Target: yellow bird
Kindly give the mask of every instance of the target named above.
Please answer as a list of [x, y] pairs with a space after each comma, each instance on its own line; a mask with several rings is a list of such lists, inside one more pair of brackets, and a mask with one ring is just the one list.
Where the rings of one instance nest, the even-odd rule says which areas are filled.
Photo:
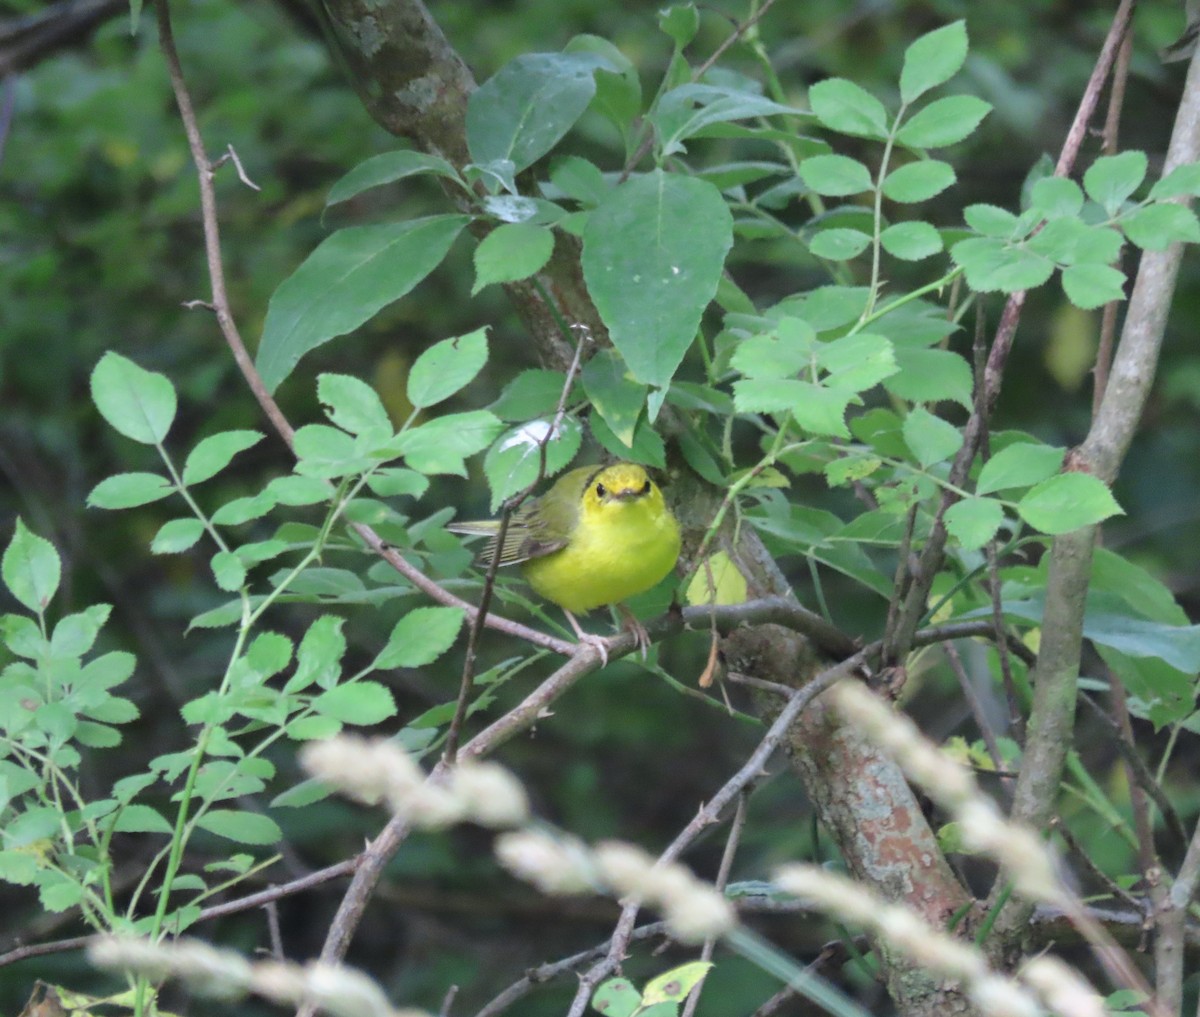
[[[537, 594], [562, 608], [578, 638], [596, 647], [607, 664], [606, 647], [602, 638], [585, 633], [574, 616], [604, 605], [616, 605], [645, 655], [649, 640], [646, 631], [621, 602], [656, 585], [673, 569], [680, 551], [679, 527], [659, 488], [642, 466], [624, 462], [608, 466], [586, 466], [565, 473], [545, 494], [524, 504], [511, 518], [500, 557], [500, 565], [520, 564], [525, 578]], [[499, 524], [497, 520], [458, 522], [447, 526], [452, 532], [492, 536], [480, 559], [487, 563], [494, 553]]]

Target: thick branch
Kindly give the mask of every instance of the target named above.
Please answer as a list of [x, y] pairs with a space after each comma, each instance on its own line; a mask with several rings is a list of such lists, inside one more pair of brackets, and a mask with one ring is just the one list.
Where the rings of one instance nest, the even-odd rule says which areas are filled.
[[[1034, 675], [1035, 697], [1023, 763], [1014, 799], [1013, 818], [1039, 828], [1047, 823], [1052, 813], [1072, 733], [1084, 609], [1096, 528], [1088, 527], [1056, 538], [1051, 552], [1043, 638]], [[1143, 252], [1106, 392], [1087, 438], [1074, 455], [1076, 467], [1111, 484], [1130, 445], [1153, 381], [1182, 251], [1178, 243], [1165, 250]], [[1163, 172], [1200, 158], [1200, 59], [1192, 57]], [[1022, 935], [1032, 907], [1012, 897], [1002, 909], [994, 927], [993, 951], [1010, 955]]]

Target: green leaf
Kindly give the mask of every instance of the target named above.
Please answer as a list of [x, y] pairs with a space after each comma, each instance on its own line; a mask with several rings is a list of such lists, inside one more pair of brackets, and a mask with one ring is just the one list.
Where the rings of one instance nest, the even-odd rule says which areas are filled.
[[696, 961], [687, 963], [663, 973], [648, 982], [643, 991], [640, 1004], [645, 1007], [666, 1002], [681, 1003], [698, 983], [704, 978], [714, 965], [707, 961]]
[[411, 468], [425, 474], [451, 474], [466, 476], [464, 459], [486, 448], [497, 436], [503, 425], [496, 417], [487, 411], [479, 410], [443, 416], [402, 433], [399, 437], [396, 447]]
[[557, 407], [565, 381], [565, 373], [540, 369], [528, 369], [518, 374], [504, 387], [499, 398], [487, 408], [504, 421], [526, 421], [535, 417], [552, 415]]
[[[503, 502], [535, 482], [538, 478], [541, 459], [540, 445], [550, 430], [551, 422], [542, 418], [512, 429], [501, 436], [488, 452], [484, 461], [484, 469], [491, 492], [491, 511], [496, 512]], [[555, 432], [545, 442], [546, 476], [554, 475], [570, 463], [578, 453], [582, 440], [582, 427], [574, 417], [564, 416]]]
[[593, 438], [611, 454], [618, 459], [635, 462], [664, 470], [666, 466], [665, 444], [662, 439], [648, 422], [644, 419], [639, 422], [634, 432], [631, 443], [627, 444], [621, 441], [612, 431], [602, 416], [594, 415], [590, 417], [589, 423]]
[[972, 229], [985, 236], [1003, 240], [1013, 238], [1017, 232], [1019, 221], [1011, 212], [997, 206], [986, 204], [973, 204], [964, 209], [964, 220]]
[[930, 224], [920, 221], [898, 223], [883, 230], [880, 236], [881, 245], [891, 256], [907, 261], [919, 261], [941, 252], [944, 248], [940, 233]]
[[818, 364], [829, 373], [823, 382], [826, 386], [846, 392], [864, 392], [898, 371], [893, 344], [885, 337], [868, 333], [856, 333], [816, 345], [815, 350]]
[[91, 374], [91, 390], [93, 402], [106, 421], [121, 434], [137, 442], [148, 445], [159, 445], [167, 435], [176, 413], [177, 401], [174, 387], [164, 375], [147, 371], [119, 354], [108, 352], [101, 359]]
[[273, 392], [291, 372], [301, 356], [333, 338], [352, 331], [384, 307], [405, 295], [440, 263], [469, 218], [462, 215], [442, 215], [390, 224], [353, 227], [333, 233], [278, 288], [270, 301], [256, 363], [267, 389]]
[[0, 637], [11, 653], [29, 660], [37, 660], [48, 652], [49, 644], [37, 622], [32, 618], [24, 615], [7, 614], [0, 616]]
[[356, 166], [336, 182], [330, 190], [326, 200], [326, 207], [348, 200], [366, 191], [413, 175], [430, 174], [456, 181], [461, 180], [453, 166], [442, 157], [410, 150], [399, 150], [374, 156]]
[[169, 835], [173, 834], [173, 827], [159, 812], [147, 805], [130, 804], [115, 815], [115, 821], [112, 828], [115, 832], [128, 833], [153, 833]]
[[1098, 203], [1110, 217], [1115, 217], [1123, 204], [1137, 189], [1145, 178], [1148, 162], [1145, 153], [1134, 149], [1111, 156], [1102, 156], [1096, 159], [1084, 174], [1083, 183], [1088, 196]]
[[677, 50], [681, 50], [693, 40], [699, 29], [700, 21], [699, 13], [694, 3], [680, 3], [671, 6], [660, 11], [658, 17], [659, 28], [672, 39]]
[[[330, 479], [364, 471], [375, 465], [374, 461], [366, 457], [358, 456], [354, 439], [344, 431], [326, 425], [311, 424], [302, 426], [294, 434], [294, 449], [298, 460], [297, 471], [309, 478]], [[325, 498], [330, 497], [332, 492], [326, 492]]]
[[1124, 299], [1124, 284], [1126, 280], [1124, 273], [1112, 266], [1100, 264], [1082, 264], [1065, 267], [1062, 273], [1063, 290], [1074, 305], [1085, 310], [1095, 309], [1111, 301], [1118, 301]]
[[647, 117], [656, 129], [660, 155], [664, 157], [685, 151], [684, 140], [737, 120], [781, 114], [794, 114], [798, 111], [775, 102], [755, 92], [705, 83], [688, 82], [668, 91], [655, 105]]
[[523, 170], [552, 149], [586, 110], [596, 90], [594, 75], [597, 69], [610, 69], [609, 61], [596, 53], [577, 52], [557, 54], [524, 54], [514, 59], [470, 95], [467, 105], [466, 124], [467, 143], [473, 162], [481, 165], [501, 161], [511, 162], [514, 174]]
[[882, 186], [883, 195], [891, 200], [902, 203], [915, 203], [927, 201], [954, 184], [957, 178], [953, 169], [949, 164], [938, 160], [929, 159], [909, 163], [889, 173]]
[[111, 606], [104, 604], [88, 606], [84, 611], [64, 616], [54, 627], [50, 642], [50, 651], [53, 656], [60, 659], [81, 657], [92, 649], [99, 632], [110, 616]]
[[238, 557], [232, 552], [222, 551], [214, 555], [211, 561], [212, 570], [218, 587], [228, 592], [234, 592], [240, 589], [246, 582], [246, 569]]
[[912, 402], [924, 403], [951, 400], [968, 409], [972, 408], [973, 377], [970, 366], [962, 356], [947, 350], [937, 349], [914, 349], [897, 346], [894, 355], [900, 371], [883, 381], [885, 389], [893, 395]]
[[591, 999], [592, 1008], [606, 1017], [632, 1017], [641, 1005], [641, 995], [627, 978], [607, 979], [598, 986]]
[[174, 488], [167, 478], [157, 474], [138, 472], [119, 474], [108, 478], [96, 485], [88, 495], [87, 504], [91, 507], [113, 510], [133, 508], [160, 500], [174, 493]]
[[1190, 209], [1181, 205], [1168, 203], [1146, 205], [1120, 218], [1119, 224], [1130, 241], [1145, 250], [1164, 250], [1174, 242], [1200, 242], [1200, 228], [1195, 213]]
[[314, 477], [292, 475], [274, 478], [263, 491], [279, 504], [290, 506], [304, 506], [326, 502], [332, 497], [333, 491], [328, 482]]
[[1084, 201], [1083, 191], [1075, 181], [1063, 177], [1049, 176], [1037, 180], [1032, 186], [1030, 194], [1031, 200], [1030, 207], [1035, 209], [1048, 220], [1078, 216], [1083, 207]]
[[851, 81], [840, 78], [831, 78], [817, 83], [809, 89], [809, 103], [821, 124], [830, 129], [844, 134], [882, 140], [888, 134], [887, 111], [881, 102], [860, 86]]
[[975, 490], [979, 495], [1021, 487], [1028, 487], [1056, 474], [1061, 469], [1065, 449], [1027, 442], [1007, 446], [995, 454], [985, 463], [980, 471]]
[[901, 100], [906, 104], [910, 104], [931, 89], [943, 84], [955, 75], [962, 67], [968, 53], [968, 39], [964, 21], [959, 20], [921, 36], [906, 48], [900, 79]]
[[260, 492], [259, 494], [235, 499], [223, 505], [213, 512], [210, 520], [214, 525], [227, 526], [241, 525], [250, 521], [261, 518], [275, 508], [276, 502], [268, 492]]
[[1035, 288], [1045, 283], [1053, 273], [1055, 266], [1052, 260], [991, 238], [964, 239], [951, 248], [952, 259], [964, 269], [968, 283], [979, 292], [1011, 292]]
[[250, 430], [232, 430], [212, 435], [199, 442], [189, 455], [184, 466], [182, 478], [185, 485], [198, 484], [211, 478], [223, 470], [238, 453], [254, 446], [264, 437], [261, 432]]
[[443, 340], [424, 350], [414, 363], [409, 373], [407, 391], [409, 400], [415, 407], [426, 408], [443, 401], [458, 392], [475, 378], [486, 362], [488, 354], [486, 326], [464, 335]]
[[265, 815], [237, 810], [211, 809], [200, 816], [196, 822], [199, 827], [224, 838], [240, 843], [265, 846], [277, 843], [282, 839], [282, 832], [276, 823]]
[[404, 667], [420, 667], [431, 663], [448, 650], [456, 640], [464, 620], [464, 613], [460, 608], [440, 607], [415, 608], [400, 619], [394, 627], [386, 645], [372, 665], [374, 670], [389, 670]]
[[958, 501], [947, 510], [944, 517], [946, 529], [965, 550], [974, 550], [980, 548], [993, 538], [1004, 520], [1004, 511], [1001, 503], [995, 499], [975, 497]]
[[297, 663], [295, 671], [284, 687], [284, 693], [292, 693], [300, 691], [315, 683], [324, 688], [331, 688], [341, 674], [341, 661], [347, 649], [346, 639], [342, 631], [345, 619], [332, 615], [322, 615], [311, 624], [302, 639], [297, 654]]
[[732, 216], [718, 189], [703, 180], [656, 170], [618, 187], [590, 214], [584, 233], [582, 263], [585, 281], [612, 339], [636, 380], [665, 388], [695, 336], [703, 312], [717, 290], [726, 254], [732, 245]]
[[1038, 484], [1020, 500], [1016, 508], [1023, 519], [1038, 530], [1052, 535], [1071, 531], [1081, 527], [1096, 524], [1111, 516], [1123, 513], [1107, 486], [1095, 476], [1077, 472], [1069, 472], [1056, 475]]
[[1183, 196], [1200, 196], [1200, 162], [1191, 162], [1177, 167], [1159, 180], [1151, 189], [1149, 197], [1154, 200], [1162, 200]]
[[799, 174], [805, 185], [817, 193], [826, 196], [849, 196], [872, 190], [874, 185], [869, 171], [865, 165], [851, 158], [839, 155], [817, 155], [804, 160], [799, 166]]
[[872, 239], [869, 235], [858, 230], [842, 228], [831, 228], [822, 230], [814, 235], [809, 242], [809, 249], [814, 256], [836, 261], [845, 261], [854, 258], [870, 245]]
[[581, 373], [581, 383], [593, 410], [603, 418], [617, 438], [626, 445], [632, 445], [633, 436], [646, 401], [647, 388], [633, 379], [620, 355], [613, 350], [599, 350], [585, 365]]
[[0, 575], [10, 592], [24, 607], [40, 615], [45, 611], [57, 591], [61, 577], [61, 561], [55, 548], [48, 540], [31, 532], [18, 516], [13, 534], [0, 563]]
[[940, 148], [955, 144], [970, 136], [992, 108], [991, 104], [974, 96], [962, 95], [936, 100], [916, 113], [897, 133], [897, 140], [902, 144], [921, 149]]
[[429, 487], [429, 481], [427, 477], [412, 470], [401, 468], [384, 468], [371, 474], [367, 482], [372, 492], [381, 497], [395, 497], [400, 496], [421, 497]]
[[813, 328], [806, 320], [789, 316], [780, 319], [769, 334], [751, 336], [738, 343], [731, 359], [731, 366], [746, 376], [754, 378], [790, 378], [810, 366], [815, 356], [816, 334]]
[[522, 223], [501, 224], [486, 236], [477, 247], [474, 256], [476, 279], [472, 289], [472, 296], [490, 284], [509, 282], [528, 278], [542, 269], [550, 259], [554, 245], [554, 234], [546, 227]]
[[331, 717], [343, 723], [363, 726], [377, 724], [395, 715], [397, 711], [394, 698], [390, 690], [380, 683], [372, 681], [359, 681], [337, 686], [318, 695], [312, 702], [312, 707], [320, 714]]
[[392, 423], [375, 389], [358, 378], [348, 375], [324, 373], [318, 376], [317, 393], [329, 419], [338, 427], [354, 435], [372, 434], [390, 437], [393, 432]]
[[963, 437], [959, 429], [947, 421], [935, 416], [921, 407], [915, 407], [904, 420], [902, 431], [906, 443], [920, 465], [926, 468], [936, 463], [945, 461], [952, 457], [962, 445]]

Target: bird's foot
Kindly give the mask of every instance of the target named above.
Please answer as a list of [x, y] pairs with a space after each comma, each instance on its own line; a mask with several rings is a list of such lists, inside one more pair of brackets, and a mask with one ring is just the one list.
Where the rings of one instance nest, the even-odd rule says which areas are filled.
[[634, 635], [642, 660], [646, 661], [650, 642], [649, 634], [641, 623], [625, 605], [617, 604], [617, 609], [622, 619], [622, 629], [630, 632]]
[[572, 627], [579, 643], [588, 645], [594, 648], [600, 656], [603, 668], [608, 665], [608, 640], [604, 637], [584, 631], [572, 613], [564, 609], [564, 613]]

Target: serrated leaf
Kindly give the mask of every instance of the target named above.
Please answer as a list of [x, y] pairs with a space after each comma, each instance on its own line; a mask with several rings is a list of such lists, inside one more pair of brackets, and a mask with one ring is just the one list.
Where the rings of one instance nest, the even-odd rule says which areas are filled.
[[112, 510], [127, 509], [153, 503], [174, 493], [174, 488], [168, 478], [152, 473], [135, 472], [115, 475], [98, 483], [88, 495], [87, 504], [91, 507]]
[[233, 552], [220, 551], [211, 559], [211, 567], [218, 587], [227, 592], [237, 592], [246, 582], [246, 569], [240, 559]]
[[393, 629], [386, 645], [372, 665], [374, 670], [388, 670], [403, 667], [421, 667], [433, 662], [451, 647], [456, 640], [464, 620], [464, 613], [460, 608], [442, 607], [416, 608], [401, 618]]
[[1057, 473], [1061, 467], [1065, 452], [1062, 448], [1024, 442], [1007, 446], [991, 457], [981, 468], [975, 491], [980, 495], [1014, 488], [1031, 486]]
[[816, 233], [809, 241], [809, 250], [814, 256], [835, 261], [845, 261], [857, 256], [870, 245], [872, 239], [869, 235], [858, 230], [842, 228], [829, 228]]
[[473, 296], [488, 285], [525, 279], [540, 271], [550, 259], [554, 245], [554, 234], [546, 227], [524, 223], [507, 223], [499, 226], [487, 235], [477, 247], [474, 256], [476, 278], [471, 291]]
[[1123, 300], [1126, 277], [1123, 272], [1111, 266], [1102, 264], [1081, 264], [1066, 267], [1062, 273], [1063, 290], [1074, 305], [1085, 310], [1098, 308], [1109, 302]]
[[425, 474], [451, 474], [465, 476], [465, 458], [486, 448], [497, 436], [503, 425], [496, 417], [487, 411], [478, 410], [439, 417], [401, 434], [395, 447], [411, 468]]
[[883, 385], [887, 391], [898, 397], [912, 402], [929, 403], [944, 400], [954, 401], [968, 409], [972, 407], [973, 377], [970, 366], [962, 356], [951, 351], [938, 349], [913, 349], [897, 346], [894, 354], [899, 371], [884, 380]]
[[56, 593], [61, 577], [61, 563], [58, 553], [51, 542], [29, 530], [18, 516], [13, 534], [0, 562], [0, 575], [12, 595], [27, 609], [38, 614], [43, 613]]
[[891, 200], [902, 203], [915, 203], [927, 201], [956, 183], [956, 174], [949, 164], [938, 160], [929, 159], [909, 163], [889, 173], [882, 186], [883, 195]]
[[805, 185], [817, 193], [826, 196], [849, 196], [872, 190], [874, 185], [869, 171], [865, 165], [849, 157], [838, 155], [818, 155], [804, 160], [799, 166], [799, 174]]
[[165, 439], [176, 413], [177, 401], [174, 387], [164, 375], [146, 370], [125, 357], [110, 351], [101, 358], [91, 375], [91, 390], [93, 402], [106, 421], [121, 434], [142, 444], [157, 445]]
[[980, 548], [993, 538], [1004, 520], [1003, 506], [999, 501], [989, 498], [974, 497], [962, 499], [948, 508], [943, 518], [947, 530], [966, 551]]
[[584, 231], [582, 264], [585, 281], [614, 343], [637, 381], [665, 388], [697, 333], [701, 315], [717, 290], [726, 255], [732, 244], [732, 218], [725, 200], [712, 184], [690, 177], [655, 170], [616, 189], [590, 214]]
[[968, 53], [968, 39], [964, 20], [959, 20], [921, 36], [906, 48], [900, 79], [901, 100], [906, 104], [910, 104], [931, 89], [944, 83], [954, 76], [962, 67]]
[[608, 60], [597, 53], [525, 54], [517, 57], [471, 93], [467, 103], [466, 126], [467, 143], [473, 163], [482, 164], [502, 160], [511, 162], [514, 173], [519, 173], [553, 148], [586, 110], [596, 90], [595, 70], [611, 68]]
[[831, 78], [817, 83], [809, 89], [809, 103], [813, 112], [825, 127], [845, 134], [883, 140], [888, 134], [887, 111], [881, 102], [860, 86], [851, 81], [841, 78]]
[[277, 843], [282, 839], [282, 832], [277, 824], [265, 815], [238, 810], [212, 809], [202, 814], [196, 821], [197, 826], [224, 838], [240, 843], [265, 846]]
[[1200, 162], [1191, 162], [1177, 167], [1159, 180], [1151, 189], [1149, 197], [1154, 200], [1162, 200], [1183, 196], [1200, 196]]
[[373, 387], [356, 377], [340, 374], [324, 373], [318, 376], [317, 393], [329, 419], [338, 427], [354, 435], [373, 434], [390, 436], [393, 430], [391, 421], [378, 394]]
[[980, 292], [1000, 291], [1008, 293], [1035, 288], [1045, 283], [1053, 273], [1056, 264], [1050, 259], [991, 238], [980, 237], [960, 241], [951, 248], [951, 255], [954, 261], [963, 268], [968, 282], [972, 288]]
[[633, 379], [621, 357], [614, 350], [600, 350], [587, 362], [581, 373], [581, 383], [594, 412], [599, 413], [619, 440], [627, 445], [632, 444], [634, 432], [646, 402], [647, 388]]
[[880, 236], [881, 245], [891, 256], [907, 261], [919, 261], [941, 252], [944, 248], [940, 233], [930, 224], [920, 221], [896, 223], [884, 230]]
[[964, 209], [964, 220], [971, 228], [985, 236], [1003, 240], [1012, 238], [1017, 230], [1018, 218], [1007, 210], [990, 204], [973, 204]]
[[905, 418], [902, 429], [905, 441], [920, 465], [927, 468], [936, 463], [946, 461], [955, 454], [962, 445], [963, 437], [959, 429], [947, 421], [935, 416], [921, 407], [915, 407]]
[[315, 683], [324, 688], [333, 687], [341, 673], [341, 661], [346, 651], [346, 639], [342, 631], [345, 619], [332, 615], [322, 615], [311, 624], [302, 639], [297, 652], [297, 663], [295, 671], [284, 687], [286, 694], [300, 691]]
[[550, 476], [560, 471], [574, 459], [582, 443], [582, 427], [574, 417], [564, 416], [555, 432], [550, 436], [551, 421], [535, 420], [510, 430], [501, 436], [488, 452], [484, 461], [484, 469], [491, 494], [491, 511], [496, 512], [503, 502], [535, 482], [538, 478], [541, 461], [540, 448], [545, 438], [545, 475]]
[[475, 378], [486, 362], [488, 354], [487, 339], [487, 326], [464, 335], [443, 340], [424, 350], [414, 363], [409, 374], [407, 392], [410, 402], [416, 407], [425, 408], [443, 401], [458, 392]]
[[198, 484], [211, 478], [223, 470], [238, 453], [254, 446], [264, 437], [261, 432], [250, 430], [232, 430], [212, 435], [200, 441], [189, 455], [185, 463], [182, 478], [185, 485]]
[[1084, 174], [1083, 181], [1084, 188], [1088, 195], [1102, 207], [1110, 217], [1115, 216], [1123, 204], [1137, 189], [1145, 178], [1148, 162], [1145, 152], [1130, 150], [1111, 156], [1102, 156], [1096, 159]]
[[312, 702], [313, 709], [321, 715], [332, 717], [342, 723], [364, 726], [380, 723], [395, 715], [397, 706], [390, 690], [378, 682], [365, 680], [340, 685], [321, 693]]
[[714, 965], [707, 961], [693, 961], [670, 970], [650, 980], [644, 988], [641, 999], [641, 1005], [645, 1007], [667, 1002], [678, 1003], [682, 1002], [696, 985], [702, 980]]
[[1022, 518], [1036, 529], [1052, 535], [1071, 531], [1081, 527], [1095, 524], [1114, 515], [1123, 513], [1107, 486], [1096, 477], [1078, 472], [1069, 472], [1056, 475], [1038, 484], [1018, 502], [1017, 509]]
[[897, 133], [897, 139], [900, 143], [921, 149], [940, 148], [955, 144], [970, 136], [992, 108], [991, 104], [974, 96], [962, 95], [936, 100], [916, 113]]
[[1130, 241], [1145, 250], [1164, 250], [1175, 242], [1200, 242], [1200, 227], [1195, 214], [1190, 208], [1172, 203], [1146, 205], [1122, 217], [1118, 222]]
[[1038, 180], [1030, 187], [1031, 206], [1049, 220], [1065, 217], [1076, 217], [1083, 208], [1084, 196], [1082, 189], [1075, 181], [1063, 177], [1049, 176]]
[[115, 832], [128, 833], [153, 833], [169, 835], [173, 834], [173, 827], [161, 814], [150, 806], [138, 804], [129, 804], [117, 814], [112, 828]]
[[390, 224], [353, 227], [333, 233], [278, 288], [270, 300], [256, 362], [267, 390], [273, 392], [305, 353], [336, 337], [352, 331], [384, 307], [405, 295], [439, 264], [470, 217], [460, 215], [442, 215]]
[[430, 174], [456, 181], [460, 179], [451, 164], [439, 156], [411, 150], [398, 150], [377, 155], [367, 159], [348, 172], [332, 186], [326, 200], [326, 207], [348, 200], [366, 191], [413, 175]]

